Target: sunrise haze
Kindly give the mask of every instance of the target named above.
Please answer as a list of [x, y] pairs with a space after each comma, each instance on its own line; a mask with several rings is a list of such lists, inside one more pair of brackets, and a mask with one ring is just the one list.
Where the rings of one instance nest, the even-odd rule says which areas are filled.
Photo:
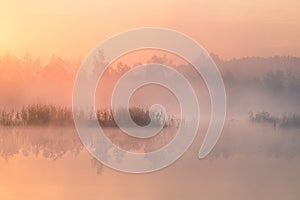
[[169, 0], [161, 1], [156, 0], [150, 1], [119, 1], [115, 0], [109, 1], [98, 1], [94, 0], [80, 1], [63, 0], [47, 1], [28, 0], [30, 1], [11, 0], [13, 1], [2, 1], [0, 8], [0, 54], [3, 55], [7, 52], [20, 57], [27, 53], [46, 61], [53, 55], [60, 56], [67, 59], [84, 58], [97, 44], [115, 34], [130, 29], [148, 26], [154, 26], [174, 29], [194, 38], [210, 52], [216, 53], [226, 60], [236, 57], [286, 55], [300, 56], [300, 41], [299, 37], [300, 31], [300, 2], [296, 0], [254, 1], [225, 0], [217, 1], [202, 0], [198, 1]]

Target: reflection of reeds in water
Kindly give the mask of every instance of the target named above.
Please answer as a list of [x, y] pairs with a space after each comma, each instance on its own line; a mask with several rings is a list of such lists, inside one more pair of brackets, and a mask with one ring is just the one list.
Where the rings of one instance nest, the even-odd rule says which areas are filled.
[[[67, 107], [63, 107], [51, 105], [44, 105], [36, 104], [24, 107], [19, 110], [10, 110], [0, 109], [0, 125], [5, 126], [46, 126], [48, 125], [59, 126], [74, 125], [72, 109]], [[141, 126], [145, 126], [149, 124], [151, 120], [150, 116], [152, 117], [154, 125], [162, 125], [164, 119], [162, 113], [149, 112], [149, 110], [138, 107], [132, 107], [128, 109], [132, 119], [137, 125]], [[107, 109], [98, 109], [96, 112], [97, 119], [101, 126], [108, 127], [117, 127], [114, 117], [111, 110]], [[80, 109], [75, 111], [75, 116], [83, 120], [95, 120], [95, 116], [91, 110], [87, 109]], [[125, 116], [126, 110], [124, 109], [117, 109], [115, 117], [121, 119], [123, 125], [128, 124], [127, 120]], [[168, 117], [169, 120], [165, 123], [165, 127], [169, 126], [173, 126], [178, 122], [173, 118]]]
[[[2, 158], [8, 161], [10, 159], [17, 155], [22, 155], [29, 158], [30, 156], [47, 158], [54, 161], [62, 158], [67, 154], [77, 156], [83, 152], [84, 147], [74, 127], [63, 127], [65, 126], [57, 127], [27, 126], [5, 127], [1, 126], [0, 129], [0, 159]], [[137, 139], [127, 136], [123, 132], [116, 128], [105, 128], [104, 131], [107, 137], [116, 145], [125, 150], [135, 152], [144, 152], [153, 151], [168, 143], [173, 138], [175, 133], [176, 133], [174, 129], [170, 128], [163, 129], [162, 133], [148, 139], [143, 140]], [[118, 154], [109, 150], [101, 153], [106, 155], [108, 159], [112, 159], [120, 162], [124, 155]], [[96, 169], [98, 174], [101, 173], [103, 165], [96, 159], [91, 157], [91, 166]], [[96, 141], [92, 141], [92, 145], [96, 145]]]
[[[300, 137], [298, 129], [279, 129], [275, 134], [271, 128], [266, 126], [256, 126], [251, 123], [241, 121], [225, 125], [221, 138], [208, 157], [209, 159], [214, 160], [221, 158], [229, 159], [238, 156], [264, 155], [264, 156], [278, 159], [283, 158], [293, 159], [294, 158], [300, 159]], [[63, 159], [65, 155], [77, 156], [82, 153], [85, 155], [86, 151], [74, 127], [56, 126], [52, 127], [34, 126], [27, 126], [5, 127], [0, 127], [0, 159], [10, 160], [17, 155], [30, 156], [46, 158], [54, 161], [59, 159]], [[152, 152], [165, 146], [176, 136], [177, 130], [173, 128], [165, 128], [158, 134], [150, 138], [144, 139], [140, 139], [128, 136], [118, 128], [103, 128], [105, 134], [110, 140], [114, 144], [122, 149], [132, 152], [141, 153]], [[107, 158], [118, 162], [122, 161], [123, 155], [118, 154], [110, 149], [103, 152]], [[188, 150], [193, 156], [192, 160], [197, 158], [198, 147], [202, 142], [201, 138], [195, 139], [195, 145]], [[91, 166], [97, 170], [97, 173], [101, 173], [103, 165], [95, 159], [90, 157], [91, 161]], [[161, 154], [161, 159], [165, 159], [168, 154]], [[92, 141], [92, 145], [98, 144], [97, 141]], [[151, 158], [145, 155], [146, 159]]]
[[21, 154], [27, 157], [28, 156], [32, 155], [36, 156], [40, 155], [45, 158], [56, 160], [60, 158], [68, 152], [76, 156], [79, 154], [83, 147], [80, 140], [75, 131], [71, 128], [60, 128], [52, 127], [47, 128], [41, 127], [23, 127], [0, 127], [0, 157], [1, 157], [7, 160], [12, 157], [18, 154]]

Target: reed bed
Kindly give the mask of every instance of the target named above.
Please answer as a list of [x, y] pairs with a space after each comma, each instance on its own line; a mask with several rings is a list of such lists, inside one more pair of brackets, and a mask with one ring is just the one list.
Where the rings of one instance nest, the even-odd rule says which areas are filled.
[[279, 116], [277, 116], [266, 111], [261, 111], [254, 114], [253, 112], [251, 112], [249, 113], [249, 117], [250, 121], [258, 123], [271, 124], [275, 127], [288, 128], [300, 128], [300, 116], [296, 114], [291, 114], [285, 113]]
[[[35, 104], [22, 107], [20, 110], [12, 110], [0, 109], [0, 125], [3, 126], [70, 126], [74, 125], [73, 115], [71, 107], [64, 107], [60, 106], [48, 105]], [[113, 114], [111, 109], [97, 109], [95, 115], [91, 109], [79, 109], [74, 112], [76, 117], [87, 121], [98, 120], [101, 126], [106, 127], [117, 127]], [[141, 126], [145, 126], [149, 124], [151, 120], [150, 116], [152, 116], [154, 126], [155, 125], [162, 125], [163, 121], [163, 117], [161, 113], [152, 113], [147, 109], [139, 107], [132, 107], [128, 109], [132, 119], [137, 125]], [[126, 120], [125, 114], [126, 110], [122, 108], [116, 110], [116, 113], [115, 117], [119, 118], [123, 125], [129, 124]], [[164, 127], [173, 126], [175, 119], [170, 117], [167, 118], [170, 120], [165, 123]]]

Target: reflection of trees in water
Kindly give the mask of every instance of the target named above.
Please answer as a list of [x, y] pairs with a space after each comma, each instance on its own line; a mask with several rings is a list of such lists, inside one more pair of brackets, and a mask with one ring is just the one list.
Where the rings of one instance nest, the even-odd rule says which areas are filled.
[[[272, 127], [266, 127], [245, 122], [230, 122], [226, 124], [221, 137], [217, 144], [207, 158], [214, 160], [222, 157], [227, 159], [239, 155], [249, 156], [264, 155], [267, 157], [284, 158], [299, 158], [300, 154], [300, 136], [297, 129], [279, 129], [275, 132]], [[69, 154], [77, 156], [84, 148], [74, 128], [66, 127], [13, 127], [0, 127], [0, 157], [7, 160], [18, 154], [25, 156], [41, 156], [53, 160], [61, 159], [64, 155]], [[118, 129], [114, 128], [108, 128], [103, 131], [113, 143], [121, 148], [129, 151], [142, 153], [145, 152], [151, 152], [164, 146], [171, 141], [176, 133], [176, 129], [170, 128], [163, 129], [162, 132], [148, 139], [139, 139], [131, 137], [125, 134]], [[122, 162], [124, 154], [120, 154], [110, 149], [103, 153], [107, 153], [107, 159], [112, 159], [117, 162]], [[103, 165], [94, 158], [91, 158], [91, 167], [95, 168], [98, 174], [102, 172]], [[197, 148], [193, 149], [193, 159], [197, 159], [198, 148], [202, 141], [195, 141]], [[160, 159], [155, 161], [161, 162], [168, 154], [162, 154]], [[146, 155], [145, 158], [152, 160], [152, 158]], [[92, 141], [92, 145], [98, 145]]]
[[149, 138], [142, 139], [129, 136], [122, 132], [118, 129], [109, 129], [111, 130], [104, 133], [109, 137], [109, 138], [112, 142], [114, 144], [125, 150], [135, 152], [149, 152], [154, 151], [164, 146], [170, 142], [172, 140], [176, 133], [177, 129], [175, 128], [166, 128], [154, 136]]
[[[8, 160], [14, 156], [20, 154], [26, 157], [33, 155], [36, 156], [41, 156], [53, 160], [61, 159], [65, 154], [70, 153], [76, 157], [83, 150], [83, 146], [74, 128], [68, 127], [54, 127], [46, 126], [48, 127], [40, 126], [31, 127], [23, 126], [16, 127], [0, 127], [0, 156], [6, 160]], [[167, 128], [162, 130], [164, 131], [149, 139], [139, 139], [128, 136], [116, 128], [104, 129], [104, 132], [113, 143], [123, 149], [134, 152], [145, 152], [152, 151], [159, 148], [168, 142], [174, 136], [175, 130]], [[112, 159], [118, 162], [122, 161], [124, 155], [117, 152], [108, 150], [106, 153], [107, 155], [107, 159]], [[91, 160], [91, 166], [97, 169], [97, 173], [101, 173], [103, 165], [93, 157]], [[91, 141], [93, 145], [98, 144], [94, 141]]]
[[91, 165], [93, 169], [94, 167], [97, 171], [97, 174], [101, 174], [103, 168], [103, 164], [96, 159], [94, 158], [91, 159]]
[[30, 154], [37, 155], [35, 156], [41, 155], [46, 158], [49, 158], [53, 160], [60, 158], [64, 155], [69, 152], [76, 156], [80, 152], [83, 147], [76, 133], [73, 129], [63, 128], [59, 129], [49, 128], [43, 128], [39, 127], [33, 128], [20, 127], [14, 128], [1, 127], [0, 138], [0, 156], [6, 159], [6, 160], [20, 153], [21, 153], [25, 156], [29, 156]]

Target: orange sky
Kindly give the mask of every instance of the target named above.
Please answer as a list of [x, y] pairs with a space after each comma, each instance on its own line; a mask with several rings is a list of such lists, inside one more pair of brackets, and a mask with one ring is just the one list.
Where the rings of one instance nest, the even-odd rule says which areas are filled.
[[29, 53], [34, 57], [38, 56], [47, 60], [51, 55], [61, 56], [68, 59], [79, 57], [83, 58], [100, 42], [118, 32], [134, 28], [146, 26], [155, 26], [171, 28], [184, 33], [194, 38], [210, 52], [217, 53], [223, 58], [250, 56], [292, 55], [300, 56], [300, 0], [274, 0], [270, 1], [250, 0], [189, 0], [153, 0], [149, 1], [131, 0], [127, 1], [117, 0], [54, 0], [50, 1], [42, 0], [13, 0], [7, 1], [1, 0], [0, 5], [0, 56], [8, 51], [12, 54], [19, 56]]

